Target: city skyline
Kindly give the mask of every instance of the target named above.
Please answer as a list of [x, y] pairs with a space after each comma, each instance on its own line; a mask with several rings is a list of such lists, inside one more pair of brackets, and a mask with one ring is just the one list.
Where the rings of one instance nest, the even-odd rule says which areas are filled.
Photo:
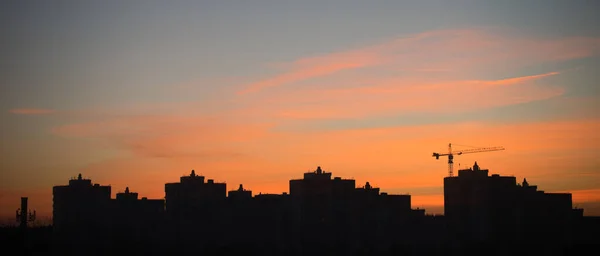
[[[278, 192], [264, 193], [260, 191], [254, 191], [243, 184], [236, 186], [227, 187], [227, 182], [216, 180], [199, 173], [192, 169], [188, 174], [183, 174], [179, 179], [200, 178], [206, 184], [219, 184], [223, 189], [222, 193], [228, 198], [232, 196], [231, 193], [243, 191], [248, 193], [250, 197], [271, 195], [272, 196], [286, 196], [292, 194], [291, 187], [293, 182], [299, 181], [298, 177], [292, 177], [289, 181], [289, 186], [286, 191]], [[165, 187], [165, 196], [158, 198], [151, 198], [139, 193], [134, 189], [130, 190], [129, 185], [122, 189], [113, 190], [111, 185], [98, 183], [80, 173], [68, 179], [68, 185], [57, 184], [52, 188], [70, 186], [72, 182], [83, 182], [91, 186], [100, 186], [108, 189], [108, 198], [113, 199], [118, 199], [120, 195], [132, 193], [138, 199], [148, 199], [154, 201], [164, 201], [166, 198], [167, 188]], [[410, 192], [404, 193], [391, 193], [368, 181], [368, 180], [363, 183], [357, 183], [353, 177], [342, 177], [323, 169], [318, 165], [315, 170], [309, 170], [302, 173], [305, 180], [307, 175], [327, 176], [332, 181], [337, 180], [352, 181], [354, 189], [374, 189], [382, 195], [407, 196], [411, 199], [412, 195]], [[424, 208], [417, 205], [412, 209], [418, 211], [423, 211], [423, 215], [436, 216], [444, 216], [445, 207], [437, 208]], [[450, 177], [459, 177], [458, 173], [466, 171], [468, 172], [479, 171], [480, 167], [476, 161], [473, 166], [469, 166], [465, 168], [456, 168], [454, 176], [445, 176], [444, 180]], [[53, 218], [49, 216], [42, 216], [41, 220], [34, 217], [34, 219], [30, 221], [32, 226], [47, 225], [51, 224]], [[514, 176], [506, 176], [493, 172], [488, 173], [489, 169], [484, 169], [486, 176], [491, 177], [496, 177], [500, 176], [510, 179], [518, 179]], [[573, 205], [575, 209], [582, 209], [584, 216], [597, 216], [594, 212], [590, 213], [586, 212], [584, 208]], [[523, 183], [516, 181], [516, 187], [529, 186], [526, 178], [522, 178]], [[14, 226], [10, 220], [4, 220], [0, 225]], [[548, 193], [543, 187], [536, 184], [532, 187], [539, 188], [539, 192]], [[562, 192], [556, 194], [567, 194], [569, 198], [573, 198], [571, 192]], [[166, 182], [164, 186], [169, 186], [178, 182]], [[30, 208], [29, 213], [36, 214], [36, 210]], [[28, 197], [20, 197], [21, 202]], [[552, 195], [556, 192], [550, 192]], [[53, 201], [56, 199], [53, 195]]]
[[[491, 173], [476, 162], [471, 167], [458, 170], [456, 174], [444, 178], [444, 215], [425, 215], [425, 210], [412, 207], [410, 195], [389, 194], [367, 182], [364, 186], [357, 185], [355, 180], [336, 176], [318, 166], [312, 171], [303, 173], [303, 177], [289, 180], [289, 193], [275, 194], [255, 194], [242, 186], [228, 191], [225, 184], [198, 174], [193, 170], [175, 182], [165, 183], [165, 199], [148, 199], [127, 188], [112, 198], [111, 187], [95, 183], [79, 174], [66, 184], [53, 186], [53, 217], [51, 226], [34, 227], [35, 212], [28, 214], [28, 197], [21, 198], [20, 223], [18, 228], [2, 227], [2, 236], [14, 247], [26, 245], [26, 252], [49, 252], [65, 254], [78, 254], [91, 251], [96, 256], [128, 251], [156, 255], [189, 253], [220, 254], [238, 251], [301, 255], [329, 255], [333, 252], [356, 256], [365, 251], [395, 255], [398, 251], [459, 255], [471, 249], [513, 252], [517, 249], [528, 249], [560, 255], [594, 243], [600, 217], [584, 217], [582, 209], [573, 209], [571, 193], [546, 193], [524, 179], [521, 184], [513, 177]], [[500, 249], [496, 244], [505, 244]]]
[[228, 191], [242, 184], [256, 193], [286, 193], [288, 180], [319, 165], [338, 176], [356, 179], [357, 185], [367, 182], [393, 194], [411, 194], [413, 206], [426, 209], [428, 213], [441, 213], [443, 204], [443, 179], [447, 174], [446, 158], [432, 158], [432, 152], [446, 153], [449, 142], [457, 149], [503, 145], [507, 150], [455, 156], [455, 169], [471, 166], [475, 161], [492, 172], [530, 181], [546, 192], [565, 192], [573, 194], [573, 206], [583, 208], [586, 215], [600, 215], [600, 109], [598, 88], [600, 61], [599, 3], [580, 1], [483, 1], [474, 3], [437, 1], [400, 1], [396, 3], [349, 1], [258, 2], [223, 3], [216, 1], [162, 3], [158, 2], [130, 3], [117, 2], [85, 3], [7, 1], [0, 9], [2, 39], [0, 66], [0, 133], [3, 139], [0, 148], [0, 218], [13, 220], [21, 197], [28, 197], [30, 209], [37, 209], [38, 219], [52, 214], [52, 187], [80, 173], [98, 183], [112, 186], [116, 194], [127, 187], [147, 198], [164, 198], [164, 185], [192, 171], [229, 184]]

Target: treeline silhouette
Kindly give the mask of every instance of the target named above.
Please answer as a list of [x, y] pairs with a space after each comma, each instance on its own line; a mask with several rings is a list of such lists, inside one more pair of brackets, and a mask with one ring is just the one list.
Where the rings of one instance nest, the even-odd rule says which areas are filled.
[[126, 190], [111, 199], [111, 187], [95, 184], [81, 176], [69, 180], [69, 185], [53, 187], [53, 227], [28, 228], [3, 228], [2, 238], [23, 253], [51, 253], [63, 255], [108, 255], [119, 254], [152, 255], [415, 255], [461, 255], [475, 253], [490, 255], [540, 254], [549, 255], [574, 255], [589, 245], [598, 244], [600, 222], [598, 217], [583, 217], [583, 209], [573, 209], [571, 193], [545, 193], [525, 180], [519, 185], [514, 177], [491, 175], [476, 164], [472, 168], [459, 170], [457, 177], [444, 177], [444, 216], [427, 215], [423, 209], [411, 209], [411, 195], [393, 195], [385, 193], [367, 183], [357, 188], [355, 180], [336, 177], [318, 167], [315, 171], [304, 173], [303, 178], [290, 180], [288, 194], [254, 194], [241, 185], [235, 190], [227, 191], [226, 185], [198, 175], [192, 170], [190, 175], [181, 177], [179, 182], [165, 184], [165, 199], [139, 198], [137, 193]]

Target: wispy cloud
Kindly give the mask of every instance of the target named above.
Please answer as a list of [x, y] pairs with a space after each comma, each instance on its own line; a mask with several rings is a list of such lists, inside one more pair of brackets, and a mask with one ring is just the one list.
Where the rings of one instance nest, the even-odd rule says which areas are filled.
[[23, 115], [41, 115], [54, 113], [55, 111], [51, 109], [31, 108], [17, 108], [13, 109], [11, 109], [7, 112], [14, 114]]
[[542, 78], [559, 74], [559, 72], [550, 72], [548, 73], [540, 74], [527, 76], [510, 78], [498, 80], [494, 80], [470, 81], [466, 81], [469, 83], [487, 85], [491, 86], [504, 85], [510, 85], [522, 83]]
[[559, 96], [565, 92], [564, 88], [534, 82], [560, 73], [551, 71], [550, 73], [494, 80], [464, 80], [437, 82], [433, 82], [414, 80], [407, 80], [403, 78], [383, 80], [374, 80], [370, 85], [336, 89], [322, 88], [299, 89], [292, 91], [280, 91], [276, 97], [266, 96], [256, 103], [252, 112], [284, 119], [303, 119], [360, 118], [377, 116], [396, 115], [409, 113], [428, 112], [446, 113], [470, 111], [530, 102], [547, 99]]
[[270, 124], [262, 124], [240, 123], [217, 118], [198, 116], [149, 115], [135, 115], [131, 116], [108, 117], [104, 120], [74, 123], [58, 126], [53, 129], [53, 133], [60, 136], [104, 139], [118, 148], [123, 149], [144, 157], [163, 157], [170, 158], [193, 157], [234, 157], [239, 155], [232, 144], [241, 143], [262, 135]]
[[300, 81], [307, 79], [331, 74], [337, 72], [349, 69], [353, 69], [373, 65], [381, 61], [378, 56], [367, 52], [351, 52], [349, 53], [342, 53], [329, 56], [313, 58], [301, 59], [293, 63], [294, 68], [288, 72], [257, 82], [249, 84], [245, 89], [238, 92], [240, 94], [255, 92], [266, 88], [278, 86], [284, 84]]
[[416, 73], [432, 73], [422, 71], [450, 71], [457, 73], [487, 68], [503, 67], [510, 63], [516, 68], [542, 62], [557, 61], [580, 58], [600, 54], [600, 39], [580, 37], [556, 39], [542, 39], [530, 37], [519, 37], [504, 35], [497, 31], [475, 30], [440, 30], [426, 32], [392, 40], [361, 48], [312, 57], [304, 57], [294, 61], [290, 64], [286, 71], [245, 85], [243, 89], [239, 90], [237, 94], [245, 94], [283, 85], [303, 81], [307, 79], [327, 76], [343, 70], [355, 70], [360, 68], [373, 67], [408, 71]]

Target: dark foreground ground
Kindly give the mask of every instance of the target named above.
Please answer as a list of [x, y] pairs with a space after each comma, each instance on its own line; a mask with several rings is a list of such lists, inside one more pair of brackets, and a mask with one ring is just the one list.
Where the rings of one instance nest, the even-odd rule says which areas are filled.
[[16, 227], [0, 227], [0, 239], [4, 252], [10, 252], [15, 255], [346, 255], [489, 255], [598, 255], [600, 251], [600, 231], [597, 227], [600, 222], [600, 218], [588, 219], [588, 228], [578, 231], [573, 241], [568, 244], [552, 243], [531, 239], [527, 243], [517, 244], [495, 243], [465, 243], [461, 245], [457, 243], [434, 241], [430, 243], [410, 244], [404, 244], [400, 242], [390, 247], [382, 248], [376, 243], [362, 246], [337, 246], [325, 241], [318, 241], [292, 246], [284, 247], [278, 244], [271, 244], [267, 241], [261, 245], [245, 244], [238, 244], [227, 246], [200, 246], [201, 241], [174, 245], [164, 243], [137, 241], [126, 241], [114, 242], [110, 245], [90, 246], [79, 244], [68, 244], [59, 246], [53, 242], [52, 226], [29, 228], [25, 232]]

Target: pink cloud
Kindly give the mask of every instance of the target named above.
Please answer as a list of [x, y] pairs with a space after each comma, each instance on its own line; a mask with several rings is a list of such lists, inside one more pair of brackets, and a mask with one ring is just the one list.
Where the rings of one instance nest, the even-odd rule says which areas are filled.
[[188, 157], [192, 156], [199, 157], [234, 157], [238, 155], [233, 145], [247, 141], [262, 136], [271, 125], [246, 123], [216, 118], [200, 116], [141, 115], [140, 115], [139, 116], [109, 117], [102, 121], [93, 121], [62, 125], [54, 128], [53, 133], [60, 136], [104, 139], [112, 143], [112, 145], [144, 157]]
[[255, 114], [268, 115], [282, 119], [298, 119], [355, 118], [417, 112], [461, 112], [523, 103], [552, 98], [564, 94], [564, 89], [556, 86], [549, 86], [537, 81], [552, 76], [559, 75], [558, 71], [543, 74], [494, 80], [465, 80], [438, 82], [419, 81], [418, 79], [402, 79], [376, 80], [370, 85], [336, 89], [320, 88], [300, 89], [293, 91], [278, 92], [277, 97], [267, 96], [256, 103], [253, 109], [247, 109]]
[[368, 53], [344, 53], [324, 58], [316, 58], [300, 59], [294, 63], [294, 70], [254, 83], [248, 85], [246, 89], [239, 91], [238, 94], [244, 94], [258, 91], [262, 89], [272, 87], [316, 77], [322, 76], [348, 69], [353, 69], [373, 65], [379, 61], [377, 57]]
[[11, 109], [7, 112], [14, 114], [23, 115], [41, 115], [54, 113], [56, 111], [49, 109], [29, 108], [19, 108], [15, 109]]
[[587, 38], [583, 37], [554, 39], [545, 39], [529, 37], [519, 37], [498, 31], [472, 30], [440, 30], [426, 32], [361, 48], [333, 53], [320, 56], [300, 58], [289, 65], [286, 71], [253, 83], [247, 84], [238, 94], [256, 92], [263, 89], [330, 75], [343, 70], [354, 70], [367, 67], [390, 68], [420, 73], [424, 71], [451, 71], [456, 74], [481, 69], [488, 69], [510, 65], [516, 68], [539, 63], [574, 59], [600, 54], [600, 38]]
[[485, 81], [469, 81], [467, 82], [478, 84], [493, 86], [504, 85], [510, 85], [522, 83], [542, 78], [559, 74], [559, 72], [549, 72], [549, 73], [534, 75], [519, 77], [510, 78], [498, 80]]
[[347, 51], [343, 51], [321, 56], [301, 58], [287, 65], [282, 66], [289, 66], [289, 71], [274, 76], [257, 82], [248, 84], [245, 89], [238, 91], [238, 94], [244, 94], [258, 91], [265, 88], [279, 86], [283, 84], [291, 83], [313, 78], [332, 74], [340, 71], [378, 65], [391, 61], [390, 57], [383, 55], [386, 50], [398, 48], [404, 45], [408, 45], [425, 38], [433, 36], [440, 32], [425, 32], [420, 34], [410, 36], [359, 49]]

